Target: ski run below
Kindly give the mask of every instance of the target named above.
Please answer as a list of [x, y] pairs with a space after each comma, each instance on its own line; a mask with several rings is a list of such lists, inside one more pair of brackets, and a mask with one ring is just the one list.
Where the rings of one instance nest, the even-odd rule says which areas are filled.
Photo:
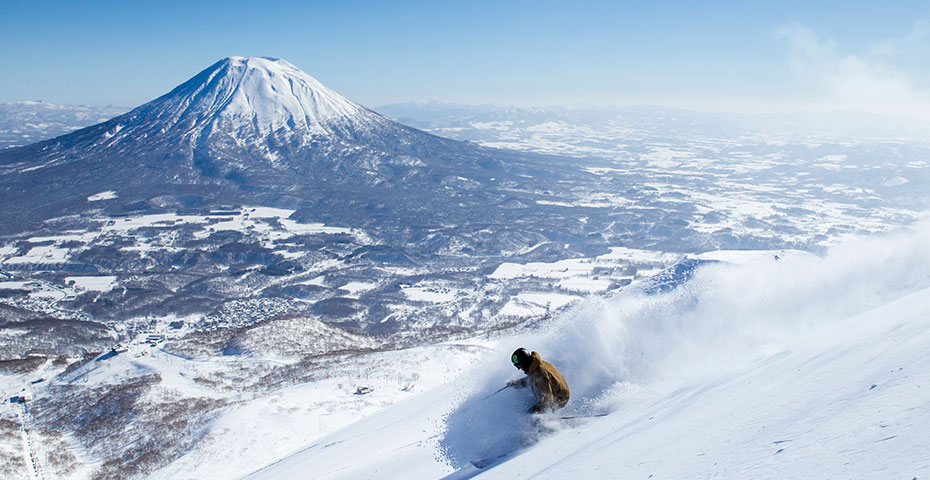
[[[878, 237], [848, 239], [821, 256], [796, 254], [773, 261], [719, 262], [701, 267], [690, 281], [669, 292], [648, 295], [631, 288], [609, 300], [589, 299], [560, 317], [545, 331], [497, 340], [452, 379], [321, 437], [246, 476], [250, 479], [479, 478], [927, 478], [930, 474], [930, 440], [925, 419], [930, 418], [930, 246], [930, 226], [926, 222], [909, 231]], [[572, 399], [559, 416], [608, 412], [607, 417], [532, 420], [524, 413], [532, 401], [527, 390], [494, 391], [519, 374], [508, 363], [509, 352], [520, 345], [538, 351], [561, 370], [572, 389]], [[480, 469], [470, 462], [501, 456], [500, 460]], [[254, 449], [275, 439], [254, 438]]]

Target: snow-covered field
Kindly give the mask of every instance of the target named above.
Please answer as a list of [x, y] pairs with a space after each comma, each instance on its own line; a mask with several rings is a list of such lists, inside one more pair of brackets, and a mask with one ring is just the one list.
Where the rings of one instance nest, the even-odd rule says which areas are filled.
[[[95, 224], [93, 229], [68, 232], [60, 235], [28, 238], [28, 242], [47, 243], [52, 244], [31, 248], [27, 251], [21, 251], [14, 245], [0, 246], [0, 262], [7, 265], [30, 264], [51, 264], [67, 262], [74, 254], [87, 249], [93, 243], [112, 242], [116, 239], [137, 239], [138, 230], [148, 228], [164, 228], [182, 225], [203, 226], [192, 233], [195, 238], [204, 239], [217, 232], [248, 232], [257, 236], [268, 249], [277, 249], [284, 257], [292, 253], [286, 240], [298, 235], [329, 235], [342, 233], [357, 236], [362, 243], [369, 241], [362, 232], [347, 228], [331, 227], [321, 224], [302, 224], [287, 218], [295, 211], [266, 207], [246, 207], [229, 211], [215, 212], [209, 215], [193, 215], [161, 214], [128, 216], [114, 219], [103, 217], [88, 219]], [[140, 241], [124, 250], [139, 252], [141, 256], [153, 250], [171, 250], [172, 238], [159, 238], [155, 241]]]
[[[547, 328], [498, 339], [465, 353], [438, 347], [384, 356], [383, 362], [397, 370], [415, 371], [432, 380], [409, 395], [395, 393], [341, 429], [319, 429], [324, 410], [305, 407], [345, 393], [321, 383], [296, 387], [232, 410], [210, 430], [216, 438], [159, 472], [160, 478], [225, 478], [254, 471], [248, 478], [461, 478], [736, 478], [923, 478], [930, 474], [930, 437], [925, 426], [930, 410], [930, 360], [925, 351], [930, 339], [930, 227], [926, 221], [914, 230], [880, 237], [848, 239], [822, 256], [788, 253], [777, 260], [769, 255], [723, 255], [731, 261], [706, 265], [686, 284], [670, 292], [649, 296], [631, 288], [608, 300], [589, 299], [555, 319]], [[535, 430], [524, 413], [531, 400], [523, 389], [490, 394], [518, 374], [508, 363], [509, 352], [519, 345], [537, 350], [563, 372], [572, 389], [572, 400], [563, 412], [570, 414], [609, 412], [604, 418], [543, 421], [550, 432], [531, 442]], [[469, 461], [514, 451], [498, 465], [479, 471]], [[282, 442], [294, 451], [273, 462], [272, 458]], [[411, 354], [422, 359], [410, 365]]]
[[[690, 212], [695, 220], [690, 227], [703, 234], [728, 233], [740, 238], [777, 236], [791, 241], [821, 243], [837, 238], [837, 232], [880, 232], [912, 221], [928, 208], [927, 190], [914, 187], [927, 182], [926, 152], [910, 156], [909, 150], [925, 152], [929, 144], [925, 129], [915, 127], [910, 135], [869, 135], [862, 132], [883, 130], [863, 128], [812, 128], [799, 118], [787, 122], [774, 116], [745, 117], [709, 114], [647, 106], [623, 108], [521, 108], [489, 105], [477, 106], [429, 103], [387, 105], [377, 110], [433, 134], [493, 147], [566, 156], [609, 159], [615, 167], [591, 166], [585, 170], [600, 177], [605, 184], [634, 175], [636, 184], [651, 192], [660, 208]], [[580, 192], [576, 197], [539, 201], [543, 204], [600, 208], [615, 206], [634, 210], [645, 207], [644, 198], [631, 198], [624, 188]], [[846, 124], [840, 113], [828, 125]]]
[[[347, 259], [319, 257], [306, 241], [307, 236], [326, 241], [335, 236], [345, 236], [361, 247], [375, 243], [364, 230], [313, 223], [300, 223], [288, 218], [294, 210], [255, 206], [210, 211], [204, 214], [182, 214], [174, 213], [86, 217], [82, 229], [65, 230], [56, 235], [35, 235], [0, 243], [0, 274], [4, 266], [16, 271], [9, 281], [0, 277], [0, 289], [23, 293], [0, 298], [0, 303], [70, 318], [91, 318], [86, 314], [63, 304], [85, 294], [119, 293], [133, 287], [139, 271], [133, 268], [115, 275], [98, 274], [49, 276], [44, 273], [68, 263], [85, 265], [81, 257], [88, 252], [108, 250], [102, 257], [121, 255], [143, 264], [185, 253], [185, 242], [206, 240], [227, 235], [243, 237], [280, 258], [302, 262], [303, 267], [278, 274], [273, 285], [289, 284], [321, 287], [339, 298], [372, 301], [365, 296], [379, 293], [378, 288], [409, 275], [417, 279], [416, 283], [400, 283], [402, 297], [379, 301], [396, 317], [406, 317], [426, 304], [443, 311], [445, 316], [470, 325], [513, 319], [541, 317], [592, 295], [604, 295], [637, 278], [647, 277], [675, 262], [681, 255], [624, 247], [611, 247], [609, 253], [589, 258], [571, 258], [552, 262], [502, 263], [492, 274], [465, 281], [447, 278], [443, 269], [433, 272], [423, 267], [381, 265], [378, 275], [361, 277], [346, 275]], [[271, 301], [266, 298], [238, 298], [256, 293], [254, 284], [250, 284], [218, 311], [191, 320], [203, 327], [242, 325], [290, 311], [296, 303], [313, 304], [321, 299], [317, 297]], [[500, 304], [492, 308], [474, 306], [490, 298]], [[227, 263], [215, 266], [221, 271], [231, 268]], [[473, 263], [468, 267], [476, 271], [481, 264]], [[151, 316], [163, 317], [167, 314], [152, 312]], [[243, 274], [257, 269], [242, 269]], [[437, 272], [436, 278], [425, 275]]]

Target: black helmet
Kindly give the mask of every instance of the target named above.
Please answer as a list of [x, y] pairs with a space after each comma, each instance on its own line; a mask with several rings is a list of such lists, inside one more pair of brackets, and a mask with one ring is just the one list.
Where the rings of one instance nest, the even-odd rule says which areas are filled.
[[529, 351], [524, 348], [519, 348], [514, 351], [511, 357], [511, 360], [515, 367], [519, 369], [524, 370], [529, 366], [531, 359], [531, 355]]

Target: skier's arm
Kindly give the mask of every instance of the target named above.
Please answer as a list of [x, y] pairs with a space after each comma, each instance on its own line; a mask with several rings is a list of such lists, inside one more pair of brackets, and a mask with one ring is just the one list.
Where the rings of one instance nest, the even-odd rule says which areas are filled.
[[526, 376], [522, 378], [517, 380], [512, 380], [507, 383], [508, 386], [514, 388], [525, 388], [527, 385], [527, 381], [528, 377]]

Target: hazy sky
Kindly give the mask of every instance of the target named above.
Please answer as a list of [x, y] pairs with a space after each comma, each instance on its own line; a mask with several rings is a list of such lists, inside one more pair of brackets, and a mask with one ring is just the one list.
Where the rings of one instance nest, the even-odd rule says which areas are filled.
[[51, 103], [134, 106], [158, 97], [221, 58], [234, 55], [282, 57], [348, 98], [372, 107], [401, 101], [435, 99], [448, 102], [529, 105], [650, 103], [707, 110], [752, 111], [849, 108], [930, 116], [930, 1], [740, 2], [604, 2], [523, 0], [402, 2], [306, 1], [165, 1], [161, 2], [0, 0], [0, 54], [3, 60], [0, 78], [0, 101], [43, 100]]

